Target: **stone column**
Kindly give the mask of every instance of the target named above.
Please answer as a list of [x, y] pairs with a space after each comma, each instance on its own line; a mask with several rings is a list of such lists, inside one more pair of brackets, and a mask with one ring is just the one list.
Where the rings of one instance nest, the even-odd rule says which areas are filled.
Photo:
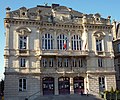
[[56, 75], [55, 80], [55, 84], [54, 82], [55, 86], [55, 95], [58, 95], [59, 94], [58, 87], [58, 77]]
[[68, 32], [69, 38], [69, 42], [68, 40], [69, 44], [68, 46], [70, 47], [67, 49], [71, 50], [72, 49], [71, 46], [71, 35], [70, 31], [68, 31], [69, 33]]
[[42, 50], [42, 41], [41, 43], [42, 39], [42, 28], [40, 28], [39, 31], [39, 49]]
[[6, 44], [5, 48], [8, 49], [9, 47], [9, 43], [10, 41], [9, 40], [10, 36], [9, 38], [10, 30], [10, 25], [8, 24], [6, 24], [5, 28], [6, 26]]
[[40, 36], [39, 37], [40, 33], [39, 29], [37, 29], [36, 36], [37, 36], [36, 41], [36, 49], [39, 50], [40, 48], [40, 42], [39, 44], [40, 38], [39, 40]]
[[53, 45], [53, 49], [57, 50], [57, 41], [56, 30], [54, 32], [54, 38]]
[[73, 79], [74, 78], [70, 77], [70, 94], [74, 94], [74, 90], [73, 83]]
[[41, 57], [38, 57], [36, 63], [36, 68], [38, 73], [41, 72], [41, 68], [40, 63]]
[[42, 96], [43, 95], [43, 91], [42, 82], [42, 77], [40, 77], [40, 95]]

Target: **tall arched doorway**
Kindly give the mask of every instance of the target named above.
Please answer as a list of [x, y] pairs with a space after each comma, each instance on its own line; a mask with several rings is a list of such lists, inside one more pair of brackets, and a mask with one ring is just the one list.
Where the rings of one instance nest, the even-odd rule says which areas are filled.
[[60, 77], [58, 80], [58, 82], [59, 94], [70, 94], [70, 78], [68, 77]]
[[77, 77], [79, 76], [73, 78], [74, 86], [74, 93], [79, 94], [84, 92], [84, 77]]
[[43, 91], [43, 95], [54, 95], [54, 78], [50, 77], [45, 77], [42, 79]]

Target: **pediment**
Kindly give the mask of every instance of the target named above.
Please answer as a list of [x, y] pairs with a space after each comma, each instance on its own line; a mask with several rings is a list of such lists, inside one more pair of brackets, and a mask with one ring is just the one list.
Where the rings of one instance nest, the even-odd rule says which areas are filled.
[[67, 12], [72, 11], [70, 9], [64, 6], [59, 6], [54, 9], [54, 10], [58, 12]]
[[31, 33], [31, 29], [27, 27], [20, 27], [16, 29], [17, 32], [22, 35], [26, 35], [30, 33]]
[[105, 34], [102, 32], [95, 32], [94, 35], [97, 39], [101, 39], [104, 38]]

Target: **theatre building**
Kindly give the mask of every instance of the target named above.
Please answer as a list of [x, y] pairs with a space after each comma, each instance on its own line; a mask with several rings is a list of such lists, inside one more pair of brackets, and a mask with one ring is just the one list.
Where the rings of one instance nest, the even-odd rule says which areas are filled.
[[22, 7], [18, 9], [13, 11], [8, 7], [6, 10], [6, 17], [4, 20], [6, 42], [4, 51], [5, 73], [5, 100], [21, 100], [32, 95], [40, 96], [51, 95], [59, 95], [87, 93], [88, 92], [93, 95], [97, 95], [101, 94], [105, 90], [110, 90], [111, 87], [116, 88], [116, 83], [114, 65], [114, 54], [112, 44], [112, 25], [110, 21], [110, 16], [107, 18], [102, 18], [99, 13], [93, 14], [86, 14], [76, 11], [71, 8], [66, 7], [58, 4], [52, 4], [51, 6], [45, 5], [43, 6], [39, 5], [33, 8]]

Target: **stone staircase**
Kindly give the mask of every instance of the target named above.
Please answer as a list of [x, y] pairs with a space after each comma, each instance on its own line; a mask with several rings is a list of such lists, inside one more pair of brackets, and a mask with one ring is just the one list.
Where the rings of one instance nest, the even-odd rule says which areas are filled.
[[88, 95], [88, 96], [84, 94], [82, 95], [78, 94], [75, 94], [71, 95], [60, 95], [46, 96], [37, 96], [36, 98], [32, 99], [27, 99], [30, 100], [104, 100], [102, 98], [91, 95]]

